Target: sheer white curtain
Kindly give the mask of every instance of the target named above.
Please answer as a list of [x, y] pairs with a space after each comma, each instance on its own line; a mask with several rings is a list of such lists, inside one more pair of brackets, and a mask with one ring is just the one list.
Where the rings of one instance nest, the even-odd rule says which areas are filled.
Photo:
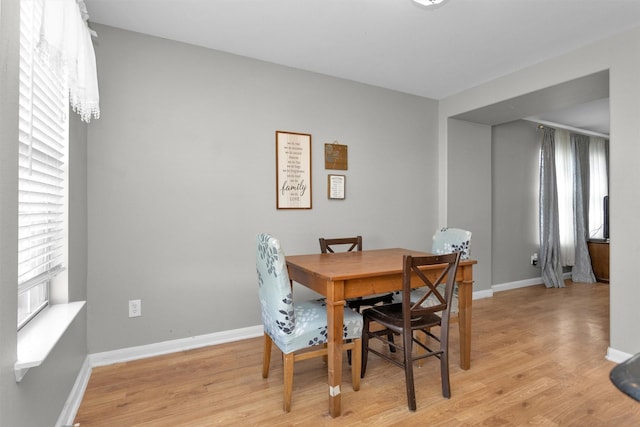
[[100, 118], [99, 99], [95, 54], [92, 43], [91, 36], [96, 34], [88, 27], [88, 15], [84, 0], [22, 0], [40, 2], [42, 6], [42, 19], [38, 46], [40, 53], [55, 73], [65, 77], [67, 81], [72, 109], [80, 115], [83, 121], [89, 122], [91, 117]]
[[606, 154], [606, 139], [599, 137], [591, 137], [589, 148], [590, 182], [589, 215], [589, 236], [593, 238], [603, 238], [604, 212], [603, 200], [604, 196], [608, 195], [608, 186]]
[[566, 266], [573, 266], [575, 261], [574, 208], [573, 199], [575, 167], [571, 146], [569, 131], [561, 129], [556, 129], [555, 136], [555, 162], [557, 181], [557, 190], [559, 225], [560, 251], [561, 265]]

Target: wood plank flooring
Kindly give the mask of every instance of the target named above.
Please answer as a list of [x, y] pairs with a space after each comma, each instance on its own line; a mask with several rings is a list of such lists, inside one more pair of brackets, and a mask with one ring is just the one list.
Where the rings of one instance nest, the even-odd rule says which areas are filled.
[[362, 426], [464, 426], [471, 425], [494, 426], [640, 426], [640, 404], [618, 391], [609, 380], [609, 373], [615, 364], [604, 359], [609, 341], [609, 285], [568, 283], [564, 289], [547, 289], [542, 285], [495, 293], [494, 297], [473, 301], [472, 369], [463, 372], [459, 366], [457, 323], [452, 326], [450, 359], [452, 398], [442, 398], [438, 359], [428, 359], [415, 373], [418, 410], [411, 413], [407, 407], [403, 370], [370, 355], [367, 373], [357, 393], [351, 388], [349, 367], [345, 361], [342, 390], [342, 416], [333, 420], [328, 413], [326, 366], [320, 358], [296, 364], [291, 413], [282, 412], [282, 361], [274, 345], [269, 379], [261, 378], [262, 338], [209, 347], [94, 369], [75, 421], [82, 426], [291, 426], [295, 425]]

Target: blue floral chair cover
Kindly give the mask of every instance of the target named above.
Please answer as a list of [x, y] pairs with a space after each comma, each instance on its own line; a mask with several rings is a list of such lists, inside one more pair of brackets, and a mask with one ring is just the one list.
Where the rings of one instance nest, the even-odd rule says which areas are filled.
[[[292, 293], [291, 284], [286, 267], [285, 257], [278, 240], [267, 234], [260, 234], [257, 238], [257, 269], [259, 292], [264, 329], [284, 354], [305, 348], [326, 343], [327, 339], [327, 329], [326, 306], [323, 299], [319, 301], [313, 300], [294, 303]], [[361, 338], [363, 323], [361, 315], [349, 309], [344, 309], [344, 318], [343, 335], [344, 339], [352, 339]]]
[[[285, 257], [278, 240], [267, 234], [258, 234], [257, 241], [256, 264], [263, 326], [265, 335], [265, 352], [263, 362], [263, 378], [268, 377], [272, 341], [284, 354], [284, 411], [289, 412], [291, 403], [293, 372], [293, 364], [297, 357], [294, 352], [312, 347], [317, 350], [303, 352], [300, 359], [327, 355], [326, 343], [328, 339], [327, 312], [324, 300], [313, 300], [294, 303], [291, 283], [286, 266]], [[361, 337], [363, 326], [362, 315], [348, 308], [344, 308], [343, 338], [348, 341], [343, 344], [345, 350], [352, 350], [359, 360], [352, 365], [352, 381], [354, 390], [359, 390], [360, 378]]]
[[445, 227], [436, 232], [433, 238], [432, 248], [431, 252], [435, 254], [446, 254], [454, 252], [461, 252], [461, 260], [469, 259], [470, 253], [470, 245], [472, 234], [470, 231], [461, 229]]
[[[446, 254], [454, 252], [461, 252], [460, 260], [464, 260], [469, 259], [470, 253], [470, 244], [472, 235], [471, 231], [461, 229], [444, 227], [434, 234], [431, 252], [435, 254]], [[426, 291], [422, 288], [418, 288], [412, 291], [411, 301], [417, 301], [423, 296]], [[457, 286], [454, 292], [454, 297], [452, 301], [451, 312], [458, 313], [458, 309]], [[425, 307], [436, 305], [439, 302], [433, 296], [429, 296], [421, 305]], [[401, 295], [396, 295], [396, 301], [401, 302]]]

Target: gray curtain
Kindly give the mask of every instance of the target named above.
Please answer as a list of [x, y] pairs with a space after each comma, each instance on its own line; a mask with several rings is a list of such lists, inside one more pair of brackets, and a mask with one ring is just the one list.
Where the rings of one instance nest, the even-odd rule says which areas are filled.
[[584, 135], [574, 134], [570, 135], [571, 146], [575, 160], [575, 169], [573, 198], [575, 215], [574, 222], [575, 248], [575, 260], [572, 272], [572, 278], [573, 282], [593, 283], [596, 281], [592, 270], [590, 257], [587, 246], [588, 232], [589, 204], [589, 137]]
[[564, 287], [560, 254], [557, 190], [556, 181], [554, 129], [544, 128], [541, 150], [540, 171], [539, 211], [540, 249], [540, 264], [544, 283], [547, 288], [556, 287]]

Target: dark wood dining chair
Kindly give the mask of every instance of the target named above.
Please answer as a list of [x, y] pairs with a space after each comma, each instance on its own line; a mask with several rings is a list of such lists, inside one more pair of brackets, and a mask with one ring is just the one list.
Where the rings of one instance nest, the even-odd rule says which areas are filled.
[[[436, 231], [432, 239], [433, 240], [431, 252], [434, 254], [446, 254], [456, 252], [460, 252], [460, 260], [467, 260], [470, 256], [470, 247], [472, 235], [471, 231], [455, 228], [445, 227]], [[459, 315], [458, 286], [454, 285], [453, 297], [451, 307], [451, 323], [459, 322]], [[411, 298], [412, 303], [417, 301], [424, 296], [425, 288], [412, 289]], [[438, 302], [433, 295], [424, 301], [422, 305], [427, 306]], [[396, 302], [402, 299], [396, 295]], [[443, 283], [440, 287], [444, 287]]]
[[[336, 251], [340, 252], [363, 251], [363, 241], [362, 236], [355, 236], [357, 237], [335, 238], [328, 239], [324, 238], [319, 238], [320, 248], [322, 253], [335, 253]], [[347, 305], [351, 308], [361, 313], [363, 307], [375, 305], [381, 303], [393, 303], [393, 293], [388, 293], [386, 294], [382, 294], [353, 298], [347, 300]]]
[[[403, 283], [402, 302], [398, 303], [374, 306], [363, 311], [364, 327], [362, 341], [363, 348], [361, 374], [364, 379], [366, 373], [368, 354], [373, 353], [404, 369], [405, 373], [408, 406], [411, 411], [416, 411], [416, 402], [413, 369], [414, 361], [434, 356], [440, 359], [442, 393], [444, 397], [449, 398], [451, 394], [450, 389], [448, 355], [449, 323], [455, 278], [461, 252], [451, 254], [417, 257], [407, 255], [403, 256]], [[386, 353], [378, 347], [372, 346], [372, 339], [381, 341], [400, 350], [403, 358]], [[411, 302], [410, 298], [413, 281], [415, 287], [416, 282], [428, 289], [419, 301]], [[421, 268], [442, 264], [448, 264], [442, 272], [436, 275]], [[433, 295], [437, 299], [437, 303], [428, 307], [422, 306], [422, 302]], [[402, 344], [397, 344], [387, 338], [389, 333], [400, 335]], [[418, 330], [429, 338], [423, 343], [413, 335]], [[382, 330], [371, 331], [370, 326], [373, 321], [383, 326]], [[414, 346], [421, 348], [424, 352], [413, 353]], [[437, 326], [440, 332], [436, 335], [432, 330]], [[444, 291], [438, 286], [445, 282]]]

